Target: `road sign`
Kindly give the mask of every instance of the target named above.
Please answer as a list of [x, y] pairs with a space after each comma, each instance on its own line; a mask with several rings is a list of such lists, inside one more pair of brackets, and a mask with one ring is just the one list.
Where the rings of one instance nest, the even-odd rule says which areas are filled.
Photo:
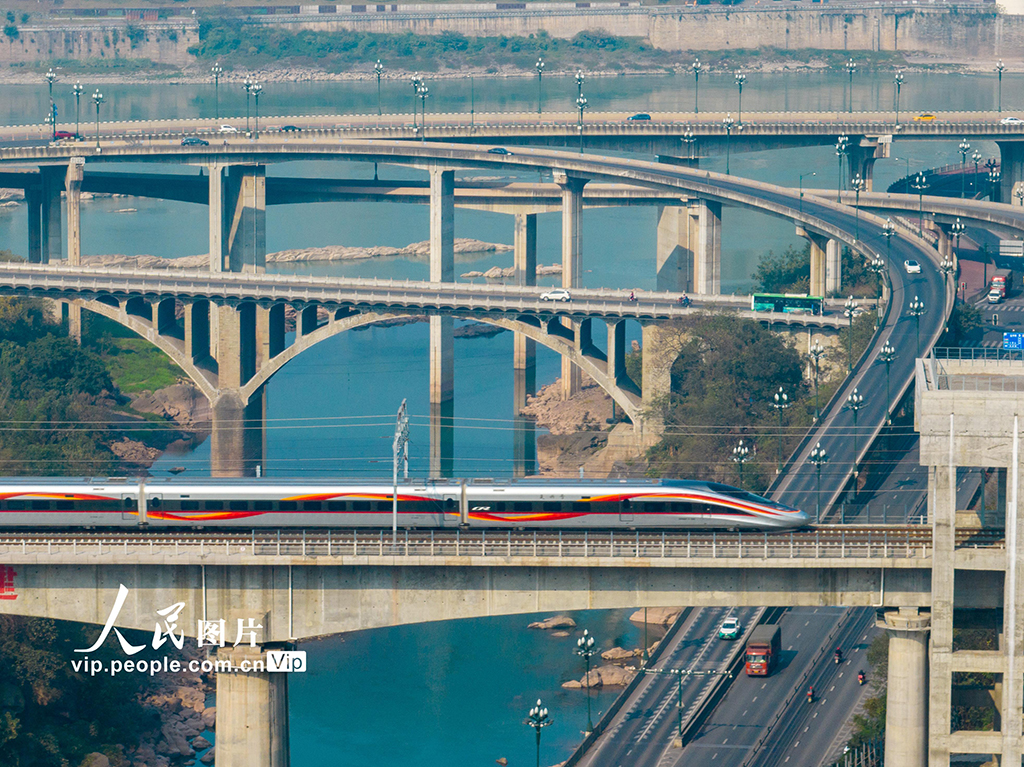
[[1009, 349], [1020, 350], [1024, 349], [1024, 333], [1015, 333], [1005, 332], [1003, 335], [1002, 349]]

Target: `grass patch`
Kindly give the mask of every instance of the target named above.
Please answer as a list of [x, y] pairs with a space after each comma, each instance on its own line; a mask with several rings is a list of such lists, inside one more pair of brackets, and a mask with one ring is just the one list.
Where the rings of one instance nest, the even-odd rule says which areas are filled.
[[155, 391], [175, 384], [180, 377], [184, 377], [183, 371], [166, 357], [162, 351], [141, 338], [129, 339], [110, 339], [110, 349], [104, 349], [103, 354], [112, 380], [122, 392], [131, 394], [146, 391]]

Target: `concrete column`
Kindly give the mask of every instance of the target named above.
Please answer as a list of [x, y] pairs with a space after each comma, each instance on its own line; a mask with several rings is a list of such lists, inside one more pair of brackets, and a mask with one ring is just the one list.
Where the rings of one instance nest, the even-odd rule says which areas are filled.
[[453, 318], [449, 316], [435, 316], [430, 316], [430, 403], [435, 404], [453, 400], [454, 359]]
[[45, 166], [40, 169], [42, 186], [41, 207], [41, 263], [59, 262], [63, 256], [62, 231], [61, 197], [66, 171], [65, 166]]
[[[289, 673], [219, 672], [217, 676], [216, 694], [217, 698], [216, 733], [218, 767], [289, 767], [290, 761], [287, 681]], [[266, 655], [262, 648], [241, 647], [217, 649], [217, 659], [231, 661], [232, 667], [239, 668], [244, 660], [266, 662]]]
[[255, 373], [256, 348], [255, 303], [245, 302], [236, 307], [228, 306], [218, 306], [214, 309], [218, 319], [217, 357], [218, 369], [218, 388], [222, 390], [238, 389], [250, 380]]
[[852, 179], [855, 175], [860, 174], [865, 183], [863, 192], [871, 192], [873, 188], [873, 168], [876, 160], [890, 157], [891, 142], [882, 142], [878, 138], [858, 137], [852, 140], [847, 152], [848, 172], [848, 178]]
[[950, 742], [954, 581], [956, 482], [956, 467], [953, 460], [954, 452], [951, 415], [949, 457], [947, 465], [934, 466], [930, 468], [928, 493], [929, 517], [933, 527], [933, 545], [931, 635], [931, 650], [929, 672], [929, 711], [928, 764], [932, 767], [948, 767]]
[[694, 253], [694, 280], [693, 291], [698, 294], [706, 294], [717, 295], [721, 293], [721, 204], [699, 200], [689, 206], [689, 241], [692, 245]]
[[796, 229], [796, 234], [807, 239], [810, 245], [810, 266], [809, 295], [818, 296], [825, 296], [827, 261], [826, 254], [828, 238], [798, 225]]
[[28, 234], [28, 259], [30, 263], [41, 263], [42, 257], [41, 240], [42, 242], [41, 225], [42, 195], [42, 188], [30, 187], [25, 191], [26, 197], [28, 220], [27, 230]]
[[677, 293], [692, 291], [691, 285], [693, 254], [689, 239], [690, 229], [688, 208], [679, 206], [659, 206], [659, 216], [657, 232], [657, 252], [656, 256], [657, 278], [657, 290]]
[[889, 633], [885, 753], [885, 763], [907, 767], [927, 767], [928, 680], [928, 636], [930, 615], [919, 614], [917, 608], [900, 608], [899, 611], [887, 611], [882, 625]]
[[[537, 218], [536, 214], [515, 214], [514, 253], [515, 283], [517, 287], [531, 287], [536, 285], [536, 232]], [[514, 335], [514, 367], [517, 383], [520, 379], [521, 374], [530, 371], [530, 376], [535, 379], [536, 341], [517, 331]], [[517, 415], [519, 411], [525, 405], [526, 389], [521, 392], [517, 391], [514, 403], [514, 411]], [[528, 393], [533, 394], [532, 383]]]
[[1018, 141], [997, 141], [1000, 152], [1000, 200], [1010, 205], [1019, 205], [1019, 201], [1013, 196], [1016, 187], [1024, 181], [1024, 142]]
[[[681, 349], [681, 339], [677, 331], [666, 326], [650, 324], [642, 327], [642, 374], [641, 388], [643, 422], [634, 426], [639, 428], [642, 446], [649, 446], [659, 439], [664, 427], [659, 405], [665, 401], [671, 392], [671, 368]], [[610, 352], [609, 361], [612, 357]]]
[[454, 431], [453, 424], [454, 404], [451, 398], [438, 403], [431, 403], [430, 410], [429, 430], [430, 434], [430, 477], [453, 477], [454, 449]]
[[[265, 166], [230, 166], [224, 186], [226, 248], [228, 270], [235, 272], [258, 273], [265, 271], [266, 247]], [[211, 180], [211, 192], [216, 184]]]
[[284, 304], [276, 304], [269, 309], [268, 316], [268, 342], [267, 359], [271, 359], [281, 353], [285, 348], [285, 308]]
[[154, 325], [158, 334], [163, 335], [176, 335], [177, 328], [176, 309], [176, 301], [174, 298], [160, 299], [156, 304], [155, 319]]
[[211, 404], [211, 477], [237, 477], [254, 476], [256, 465], [264, 463], [264, 417], [262, 392], [255, 393], [247, 404], [242, 401], [237, 389], [222, 391]]
[[209, 270], [215, 272], [221, 272], [227, 268], [225, 242], [225, 196], [223, 178], [224, 166], [218, 163], [210, 163], [208, 167], [208, 191], [209, 237]]
[[431, 167], [430, 174], [430, 282], [454, 282], [454, 171]]
[[842, 291], [841, 252], [841, 243], [833, 239], [829, 239], [826, 246], [825, 296], [829, 296], [837, 294]]
[[[582, 232], [583, 190], [587, 180], [565, 176], [555, 177], [562, 191], [562, 286], [571, 290], [581, 286]], [[580, 391], [582, 384], [582, 371], [567, 358], [562, 357], [561, 369], [562, 398], [567, 400]], [[565, 327], [572, 327], [572, 321], [564, 320]]]
[[1024, 560], [1019, 549], [1024, 538], [1024, 516], [1020, 508], [1021, 455], [1020, 417], [1015, 414], [1009, 473], [1010, 485], [1010, 498], [1005, 507], [1005, 528], [1008, 557], [1003, 593], [1003, 635], [1001, 643], [1006, 661], [999, 707], [1001, 713], [1003, 738], [1001, 760], [1002, 765], [1021, 764], [1023, 747], [1021, 722], [1024, 715], [1024, 687], [1021, 682], [1024, 671]]
[[307, 306], [297, 312], [296, 323], [296, 337], [302, 337], [316, 331], [318, 324], [318, 312], [316, 306]]
[[[536, 367], [532, 364], [524, 367], [516, 366], [513, 370], [514, 381], [513, 392], [514, 396], [513, 415], [513, 475], [517, 478], [536, 474], [536, 442], [535, 425], [533, 421], [521, 415], [521, 410], [525, 405], [528, 397], [536, 393]], [[525, 339], [532, 347], [535, 343], [530, 339]]]
[[194, 363], [198, 363], [208, 358], [211, 352], [210, 335], [210, 303], [205, 300], [199, 300], [184, 306], [185, 348]]
[[77, 266], [81, 264], [81, 187], [83, 179], [84, 163], [84, 158], [74, 156], [69, 164], [65, 176], [65, 186], [67, 205], [68, 229], [68, 265]]

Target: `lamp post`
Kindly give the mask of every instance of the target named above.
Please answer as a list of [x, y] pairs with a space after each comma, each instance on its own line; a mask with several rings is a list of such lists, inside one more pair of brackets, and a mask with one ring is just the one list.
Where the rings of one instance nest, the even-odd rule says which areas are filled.
[[736, 463], [739, 480], [739, 487], [743, 489], [743, 467], [745, 463], [749, 458], [750, 452], [750, 448], [745, 445], [743, 440], [740, 440], [738, 444], [733, 449], [731, 459]]
[[737, 122], [742, 125], [742, 98], [743, 86], [747, 77], [742, 73], [735, 73], [735, 82], [738, 88], [738, 115]]
[[581, 92], [575, 102], [578, 110], [578, 122], [579, 144], [579, 151], [581, 155], [583, 152], [583, 114], [585, 109], [588, 108], [588, 102], [585, 96], [584, 97]]
[[56, 106], [53, 99], [53, 86], [58, 77], [51, 67], [45, 75], [48, 84], [49, 96], [49, 102], [50, 106], [49, 111], [51, 126], [51, 136], [52, 140], [56, 140]]
[[851, 187], [855, 192], [855, 241], [859, 240], [859, 195], [864, 188], [865, 182], [859, 173], [850, 180]]
[[783, 411], [789, 407], [788, 396], [780, 385], [778, 392], [775, 392], [773, 406], [777, 412], [779, 424], [778, 449], [778, 459], [777, 474], [781, 473], [783, 458], [783, 430], [782, 415]]
[[1017, 198], [1020, 205], [1024, 208], [1024, 187], [1018, 186], [1016, 190], [1013, 192], [1013, 196]]
[[[948, 277], [955, 272], [955, 265], [948, 257], [944, 257], [939, 265], [939, 270], [942, 272], [944, 280], [944, 295], [948, 295]], [[947, 323], [944, 329], [948, 333], [948, 325]]]
[[809, 176], [813, 177], [816, 176], [816, 172], [810, 172], [810, 173], [799, 174], [799, 211], [802, 215], [802, 201], [804, 196], [803, 189], [803, 178]]
[[81, 138], [79, 137], [80, 129], [80, 98], [85, 89], [79, 81], [73, 86], [72, 90], [75, 96], [76, 102], [76, 137]]
[[959, 217], [957, 217], [954, 223], [950, 227], [950, 234], [954, 239], [954, 264], [958, 263], [959, 259], [959, 251], [960, 239], [963, 235], [966, 229], [966, 227], [961, 221]]
[[422, 128], [421, 135], [421, 139], [425, 142], [426, 125], [425, 112], [425, 102], [429, 95], [429, 88], [425, 83], [421, 83], [417, 89], [417, 94], [421, 101], [421, 124]]
[[413, 93], [413, 115], [414, 121], [413, 128], [415, 133], [417, 130], [417, 105], [416, 100], [418, 96], [418, 89], [424, 83], [420, 77], [418, 71], [412, 77], [411, 82]]
[[535, 730], [536, 736], [536, 766], [540, 767], [540, 752], [541, 732], [543, 728], [552, 724], [547, 708], [543, 707], [540, 699], [538, 699], [535, 705], [530, 711], [528, 715], [527, 724]]
[[858, 65], [850, 58], [845, 65], [848, 73], [849, 81], [849, 97], [848, 112], [852, 113], [853, 92], [852, 87], [853, 77]]
[[998, 90], [997, 111], [1001, 114], [1001, 90], [1003, 73], [1006, 68], [1001, 59], [997, 63], [995, 70], [998, 76]]
[[542, 87], [542, 80], [545, 63], [541, 57], [538, 57], [535, 67], [538, 77], [538, 116], [542, 115], [543, 92]]
[[697, 57], [691, 65], [691, 68], [694, 74], [695, 80], [695, 106], [694, 111], [695, 115], [699, 115], [699, 79], [703, 66], [699, 59]]
[[96, 111], [96, 146], [98, 150], [100, 147], [99, 119], [100, 111], [100, 106], [104, 101], [104, 95], [97, 89], [91, 97], [94, 102]]
[[734, 122], [735, 122], [731, 116], [731, 114], [728, 114], [723, 120], [723, 125], [727, 133], [726, 152], [726, 171], [727, 175], [730, 175], [730, 161], [731, 139], [731, 132]]
[[381, 81], [385, 68], [379, 58], [373, 67], [376, 79], [377, 89], [378, 113], [378, 117], [382, 115]]
[[819, 395], [819, 372], [820, 360], [825, 355], [826, 350], [819, 341], [815, 341], [810, 348], [809, 355], [814, 360], [814, 375], [815, 397], [815, 413], [814, 418], [816, 422], [820, 416]]
[[250, 99], [254, 82], [247, 77], [243, 84], [243, 88], [246, 93], [246, 133], [250, 133]]
[[848, 319], [849, 323], [848, 330], [848, 371], [852, 371], [852, 329], [855, 312], [858, 306], [851, 294], [844, 305], [844, 314]]
[[971, 146], [965, 137], [959, 144], [958, 148], [962, 158], [961, 185], [961, 198], [965, 198], [966, 166], [966, 158]]
[[821, 521], [821, 506], [820, 502], [821, 484], [821, 467], [828, 462], [829, 458], [827, 453], [821, 446], [819, 441], [811, 452], [808, 459], [815, 467], [817, 478], [816, 524]]
[[597, 652], [594, 648], [595, 641], [593, 637], [589, 634], [588, 630], [584, 630], [583, 635], [578, 639], [576, 654], [583, 658], [585, 663], [586, 674], [585, 678], [586, 682], [587, 708], [587, 734], [593, 732], [593, 727], [591, 713], [590, 678], [589, 679], [590, 663], [591, 657]]
[[254, 130], [254, 138], [258, 139], [259, 135], [259, 98], [264, 87], [256, 80], [252, 85], [251, 89], [254, 102], [255, 115]]
[[[868, 264], [868, 268], [876, 275], [878, 283], [878, 293], [880, 298], [883, 292], [883, 274], [887, 271], [886, 262], [877, 254]], [[876, 303], [876, 317], [875, 328], [879, 327], [881, 322], [881, 313]]]
[[895, 124], [898, 128], [899, 122], [899, 115], [900, 93], [904, 78], [902, 71], [897, 70], [897, 72], [894, 78], [895, 94]]
[[578, 94], [578, 98], [582, 96], [582, 88], [585, 81], [585, 75], [580, 68], [575, 75], [575, 81], [577, 85]]
[[887, 245], [887, 259], [890, 264], [892, 263], [891, 258], [891, 239], [896, 233], [896, 226], [888, 216], [882, 228], [882, 236], [885, 237]]
[[923, 192], [930, 187], [923, 172], [919, 172], [910, 186], [919, 194], [919, 235], [923, 237]]
[[982, 158], [981, 151], [975, 150], [971, 158], [974, 164], [974, 175], [972, 181], [972, 191], [975, 195], [977, 192], [978, 166]]
[[914, 317], [916, 330], [916, 349], [917, 357], [920, 357], [920, 318], [925, 312], [925, 305], [916, 294], [908, 307], [909, 314]]
[[890, 413], [891, 409], [890, 385], [890, 366], [897, 358], [896, 350], [892, 345], [886, 342], [880, 350], [878, 354], [878, 359], [885, 364], [886, 374], [886, 425], [891, 423]]
[[[853, 427], [854, 449], [854, 478], [859, 477], [859, 472], [858, 461], [859, 457], [858, 438], [858, 427], [857, 423], [858, 417], [858, 411], [864, 406], [864, 396], [860, 394], [856, 386], [852, 393], [847, 397], [846, 408], [852, 412], [854, 424]], [[856, 484], [854, 488], [856, 491]]]
[[841, 202], [841, 194], [843, 187], [843, 164], [849, 145], [849, 138], [844, 135], [840, 135], [837, 140], [836, 147], [836, 153], [838, 160], [838, 174], [837, 197], [837, 202]]
[[215, 119], [219, 121], [219, 79], [223, 72], [221, 65], [217, 61], [211, 68], [211, 73], [215, 82]]
[[680, 140], [687, 145], [687, 153], [688, 159], [693, 160], [695, 156], [695, 144], [697, 140], [690, 126], [687, 125], [683, 135]]
[[1001, 172], [993, 167], [989, 170], [988, 179], [990, 185], [989, 198], [990, 201], [998, 201], [999, 184], [1001, 180]]

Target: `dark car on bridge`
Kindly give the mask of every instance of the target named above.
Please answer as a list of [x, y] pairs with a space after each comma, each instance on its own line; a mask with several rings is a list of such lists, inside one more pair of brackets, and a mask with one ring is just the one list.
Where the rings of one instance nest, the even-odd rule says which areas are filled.
[[54, 134], [54, 140], [78, 140], [79, 138], [78, 134], [74, 132], [67, 131], [61, 130], [57, 130]]
[[627, 120], [632, 121], [648, 121], [652, 119], [650, 115], [646, 113], [637, 113], [627, 118]]
[[196, 137], [186, 137], [182, 139], [181, 144], [183, 146], [209, 146], [209, 142], [203, 139]]
[[283, 132], [297, 132], [301, 130], [298, 126], [293, 125], [284, 125], [279, 129]]

